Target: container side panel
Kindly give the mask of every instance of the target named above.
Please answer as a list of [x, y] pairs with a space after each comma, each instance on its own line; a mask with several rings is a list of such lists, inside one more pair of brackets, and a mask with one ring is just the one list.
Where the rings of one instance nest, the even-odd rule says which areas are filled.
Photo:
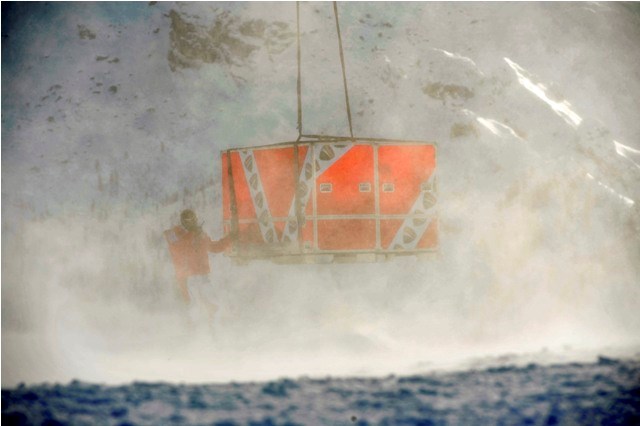
[[284, 148], [279, 148], [255, 150], [254, 154], [265, 194], [267, 199], [271, 217], [285, 217], [288, 215], [290, 206], [293, 199], [295, 184], [297, 177], [295, 175], [294, 152], [293, 146]]
[[435, 149], [433, 145], [387, 145], [379, 147], [378, 157], [380, 201], [380, 214], [407, 214], [421, 190], [421, 184], [429, 179], [435, 168]]
[[242, 161], [238, 152], [231, 152], [231, 158], [232, 168], [238, 215], [239, 219], [256, 219], [256, 214], [255, 210], [242, 163]]
[[343, 219], [338, 220], [318, 220], [318, 248], [321, 250], [360, 250], [375, 249], [376, 239], [376, 224], [375, 220], [365, 219]]
[[230, 199], [229, 188], [229, 183], [227, 161], [227, 153], [223, 152], [221, 155], [222, 184], [222, 186], [223, 220], [229, 220], [231, 217]]
[[355, 145], [317, 178], [316, 186], [318, 207], [317, 211], [319, 215], [375, 214], [375, 206], [373, 160], [373, 147], [369, 145]]
[[[298, 150], [299, 154], [299, 176], [298, 183], [302, 177], [305, 173], [307, 174], [312, 173], [307, 166], [307, 170], [304, 169], [304, 164], [307, 153], [309, 149], [309, 145], [300, 145]], [[313, 215], [313, 198], [314, 197], [310, 196], [307, 201], [306, 205], [302, 209], [302, 215]], [[293, 204], [294, 200], [291, 201]]]
[[309, 150], [309, 145], [299, 145], [299, 150], [298, 148], [299, 154], [299, 164], [301, 167], [304, 162], [307, 152], [308, 148]]
[[296, 175], [291, 190], [289, 197], [288, 209], [285, 211], [288, 218], [288, 223], [279, 237], [279, 241], [284, 242], [291, 242], [298, 241], [299, 237], [298, 230], [298, 213], [303, 215], [310, 198], [309, 184], [312, 180], [313, 176], [313, 162], [311, 156], [311, 152], [308, 145], [298, 145], [298, 153], [297, 164], [293, 159], [295, 156], [295, 147], [291, 147], [291, 159], [290, 166], [292, 170], [292, 175]]
[[281, 220], [274, 220], [273, 223], [275, 229], [278, 237], [278, 240], [280, 240], [284, 231], [285, 226], [287, 225], [287, 221]]
[[420, 241], [417, 247], [421, 249], [434, 249], [438, 247], [438, 219], [435, 217], [427, 228]]

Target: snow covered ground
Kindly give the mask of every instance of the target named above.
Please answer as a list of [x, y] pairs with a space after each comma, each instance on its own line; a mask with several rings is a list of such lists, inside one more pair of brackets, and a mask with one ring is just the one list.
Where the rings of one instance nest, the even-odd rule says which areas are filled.
[[94, 424], [117, 425], [135, 424], [148, 425], [166, 424], [221, 425], [365, 425], [458, 425], [463, 424], [546, 425], [631, 425], [640, 423], [640, 359], [623, 361], [600, 357], [596, 363], [574, 363], [543, 366], [533, 363], [519, 367], [507, 364], [488, 368], [449, 373], [377, 378], [363, 378], [285, 379], [267, 382], [189, 385], [183, 384], [137, 382], [120, 386], [107, 386], [75, 381], [66, 385], [52, 384], [19, 387], [2, 391], [2, 420], [8, 424]]

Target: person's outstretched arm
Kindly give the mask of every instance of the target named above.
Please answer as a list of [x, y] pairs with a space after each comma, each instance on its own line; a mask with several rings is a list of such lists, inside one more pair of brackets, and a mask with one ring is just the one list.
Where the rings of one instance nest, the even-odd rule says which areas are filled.
[[215, 253], [219, 253], [225, 251], [232, 244], [233, 240], [231, 233], [227, 235], [221, 239], [217, 241], [213, 240], [209, 237], [208, 251]]

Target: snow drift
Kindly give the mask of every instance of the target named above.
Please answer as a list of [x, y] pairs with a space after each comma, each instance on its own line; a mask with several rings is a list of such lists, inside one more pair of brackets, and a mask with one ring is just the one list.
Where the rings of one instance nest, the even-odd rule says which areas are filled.
[[[3, 387], [23, 382], [82, 380], [117, 383], [133, 380], [214, 381], [261, 379], [301, 375], [384, 374], [455, 366], [470, 358], [507, 353], [542, 353], [543, 349], [575, 359], [594, 356], [605, 347], [632, 347], [639, 344], [640, 268], [640, 179], [637, 60], [638, 14], [622, 5], [572, 4], [346, 4], [340, 6], [356, 135], [437, 141], [441, 251], [433, 259], [399, 258], [387, 263], [283, 266], [260, 262], [237, 266], [225, 257], [212, 257], [213, 280], [221, 302], [223, 328], [214, 331], [190, 327], [175, 293], [171, 265], [162, 235], [185, 206], [193, 207], [205, 220], [204, 228], [213, 238], [221, 238], [219, 150], [231, 146], [258, 145], [288, 139], [295, 131], [295, 12], [293, 5], [225, 4], [162, 4], [136, 5], [126, 13], [111, 5], [45, 5], [50, 21], [29, 8], [11, 30], [22, 50], [3, 44], [3, 103], [2, 364]], [[304, 126], [320, 133], [344, 133], [346, 126], [330, 5], [310, 4], [302, 8]]]

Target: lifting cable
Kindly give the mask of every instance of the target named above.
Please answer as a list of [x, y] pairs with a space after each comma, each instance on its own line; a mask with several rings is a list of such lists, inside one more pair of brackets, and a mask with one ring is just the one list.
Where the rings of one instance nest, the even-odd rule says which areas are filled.
[[352, 123], [348, 92], [343, 50], [340, 29], [338, 15], [337, 5], [337, 1], [333, 1], [333, 6], [336, 24], [337, 33], [339, 45], [339, 50], [341, 62], [345, 95], [346, 104], [346, 108], [350, 133], [351, 139], [354, 139], [352, 127]]
[[[298, 178], [300, 171], [298, 143], [294, 144], [294, 145], [294, 189], [295, 210], [296, 218], [296, 229], [298, 236], [298, 245], [300, 250], [302, 250], [302, 233], [301, 229], [303, 221], [300, 198], [300, 193], [298, 181]], [[300, 31], [300, 23], [299, 0], [296, 4], [297, 32], [297, 106], [298, 128], [299, 134], [296, 142], [300, 141], [303, 135], [302, 122], [301, 82], [301, 54]]]
[[[337, 2], [333, 0], [333, 7], [336, 25], [342, 73], [345, 97], [347, 117], [349, 126], [350, 135], [350, 139], [354, 140], [352, 121], [349, 98], [348, 91], [345, 65], [338, 13]], [[297, 87], [298, 126], [299, 133], [297, 142], [304, 136], [302, 132], [302, 113], [301, 90], [301, 53], [300, 30], [300, 23], [299, 0], [296, 4], [297, 30], [297, 60], [298, 64]]]
[[296, 3], [297, 29], [297, 94], [297, 107], [298, 127], [299, 135], [297, 141], [299, 141], [302, 137], [302, 114], [301, 91], [301, 54], [300, 31], [300, 23], [299, 4], [299, 0]]

